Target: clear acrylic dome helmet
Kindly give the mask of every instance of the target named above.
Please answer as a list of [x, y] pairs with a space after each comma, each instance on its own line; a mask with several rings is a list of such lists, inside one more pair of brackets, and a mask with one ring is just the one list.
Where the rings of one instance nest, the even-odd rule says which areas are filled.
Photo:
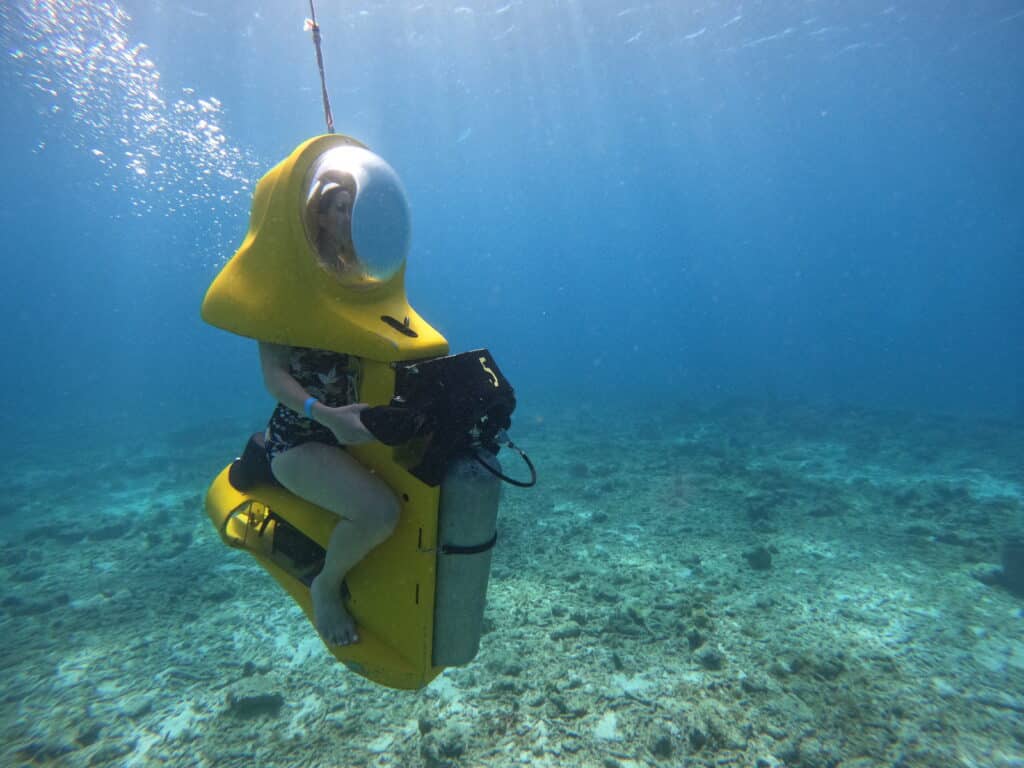
[[[314, 255], [322, 266], [348, 287], [370, 287], [388, 281], [396, 275], [405, 263], [411, 240], [411, 223], [407, 200], [400, 179], [389, 164], [373, 152], [359, 146], [340, 146], [326, 151], [315, 160], [306, 175], [303, 221], [307, 238]], [[349, 190], [352, 196], [349, 230], [340, 238], [348, 242], [340, 255], [324, 252], [320, 217], [326, 196], [339, 187]]]

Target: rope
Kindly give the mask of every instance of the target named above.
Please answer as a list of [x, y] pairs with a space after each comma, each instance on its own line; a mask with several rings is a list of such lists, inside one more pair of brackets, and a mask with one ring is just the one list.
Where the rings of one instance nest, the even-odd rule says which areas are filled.
[[311, 31], [316, 52], [317, 63], [319, 71], [326, 124], [328, 133], [335, 133], [334, 121], [327, 91], [321, 44], [320, 28], [316, 20], [314, 0], [309, 0], [311, 18], [306, 20], [305, 26], [307, 31]]

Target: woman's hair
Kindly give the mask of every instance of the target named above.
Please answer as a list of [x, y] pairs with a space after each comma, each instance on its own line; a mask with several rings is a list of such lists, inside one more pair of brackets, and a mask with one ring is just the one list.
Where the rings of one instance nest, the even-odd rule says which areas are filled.
[[342, 172], [334, 172], [314, 185], [307, 203], [308, 231], [311, 235], [318, 260], [323, 267], [336, 274], [355, 260], [350, 229], [342, 240], [343, 247], [338, 249], [338, 233], [328, 233], [322, 225], [319, 217], [329, 212], [336, 196], [343, 191], [348, 191], [354, 203], [356, 188], [355, 179], [349, 174]]
[[351, 189], [347, 185], [332, 181], [322, 184], [319, 194], [319, 199], [317, 205], [317, 214], [324, 214], [328, 211], [335, 195], [344, 190], [354, 194], [354, 182]]

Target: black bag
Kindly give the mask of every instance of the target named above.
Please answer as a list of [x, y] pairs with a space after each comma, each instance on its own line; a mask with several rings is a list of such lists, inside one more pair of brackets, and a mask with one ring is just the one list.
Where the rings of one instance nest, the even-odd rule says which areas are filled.
[[374, 436], [389, 445], [397, 445], [413, 438], [425, 438], [424, 454], [410, 472], [429, 485], [439, 485], [449, 461], [456, 456], [483, 449], [495, 454], [499, 451], [498, 434], [511, 426], [511, 415], [516, 406], [514, 391], [485, 348], [450, 356], [396, 364], [395, 394], [390, 405], [366, 409], [361, 414], [361, 421]]

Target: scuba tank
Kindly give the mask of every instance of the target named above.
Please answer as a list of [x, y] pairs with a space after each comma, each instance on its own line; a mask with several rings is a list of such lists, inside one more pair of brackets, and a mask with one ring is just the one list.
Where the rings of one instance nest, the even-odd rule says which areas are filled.
[[[435, 595], [432, 652], [432, 664], [442, 667], [466, 664], [476, 656], [482, 634], [484, 610], [493, 548], [497, 538], [496, 527], [502, 480], [526, 488], [536, 481], [532, 463], [506, 436], [515, 406], [514, 391], [485, 348], [455, 355], [396, 364], [395, 395], [389, 406], [363, 410], [361, 417], [367, 428], [386, 444], [423, 439], [421, 450], [414, 451], [409, 472], [427, 484], [440, 486], [437, 525]], [[496, 455], [503, 444], [521, 455], [533, 475], [529, 482], [519, 482], [504, 475]]]
[[484, 610], [493, 548], [497, 538], [497, 516], [502, 483], [496, 475], [484, 469], [479, 462], [487, 461], [494, 470], [501, 471], [497, 457], [484, 452], [479, 461], [469, 456], [461, 456], [451, 460], [441, 485], [438, 526], [436, 587], [434, 614], [432, 663], [436, 666], [458, 666], [468, 663], [476, 656], [482, 634]]

